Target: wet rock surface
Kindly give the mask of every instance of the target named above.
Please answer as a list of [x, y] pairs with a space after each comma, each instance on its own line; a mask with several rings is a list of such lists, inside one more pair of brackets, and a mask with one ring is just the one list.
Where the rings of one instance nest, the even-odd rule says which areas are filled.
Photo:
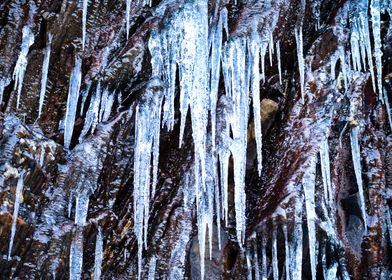
[[202, 279], [264, 279], [390, 279], [392, 275], [392, 148], [390, 108], [392, 97], [392, 5], [387, 1], [282, 1], [183, 1], [179, 0], [141, 1], [6, 0], [0, 3], [0, 279]]

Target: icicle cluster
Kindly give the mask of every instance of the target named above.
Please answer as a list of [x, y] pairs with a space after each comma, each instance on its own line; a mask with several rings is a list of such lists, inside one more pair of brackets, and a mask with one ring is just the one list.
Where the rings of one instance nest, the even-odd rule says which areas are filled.
[[[134, 231], [137, 239], [138, 249], [138, 279], [140, 279], [142, 268], [142, 256], [143, 246], [147, 249], [147, 236], [149, 213], [149, 206], [151, 198], [155, 196], [155, 187], [157, 179], [159, 152], [160, 121], [162, 97], [161, 90], [161, 86], [158, 80], [153, 80], [149, 85], [143, 98], [136, 107], [135, 118], [135, 139], [134, 162], [134, 185], [133, 189], [134, 209]], [[150, 168], [151, 159], [153, 162], [153, 169], [151, 175]], [[153, 190], [149, 189], [152, 181]]]

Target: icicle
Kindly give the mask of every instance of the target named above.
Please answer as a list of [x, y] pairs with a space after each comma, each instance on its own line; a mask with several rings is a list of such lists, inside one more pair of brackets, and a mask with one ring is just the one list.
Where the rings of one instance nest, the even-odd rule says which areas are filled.
[[[253, 34], [249, 44], [250, 46], [251, 58], [251, 62], [252, 67], [251, 72], [251, 90], [253, 99], [252, 99], [254, 115], [254, 125], [255, 137], [257, 149], [257, 153], [258, 171], [260, 177], [262, 168], [262, 132], [261, 123], [260, 100], [260, 79], [259, 75], [260, 71], [259, 69], [260, 53], [259, 42], [257, 34]], [[270, 47], [270, 54], [272, 51]], [[272, 43], [270, 41], [270, 46]]]
[[273, 275], [273, 279], [275, 280], [279, 280], [279, 270], [278, 266], [277, 247], [277, 228], [276, 223], [277, 222], [273, 221], [272, 240], [272, 261]]
[[[376, 88], [374, 72], [373, 68], [372, 51], [371, 45], [369, 28], [368, 21], [368, 0], [361, 0], [358, 4], [359, 15], [360, 27], [361, 25], [360, 31], [361, 41], [364, 42], [364, 47], [362, 47], [362, 49], [366, 49], [366, 52], [368, 60], [369, 69], [371, 74], [372, 80], [372, 84], [374, 92], [376, 92]], [[364, 68], [366, 69], [366, 65]]]
[[155, 278], [156, 263], [157, 259], [155, 255], [153, 255], [150, 260], [149, 265], [148, 276], [148, 280], [154, 280]]
[[98, 122], [100, 122], [102, 121], [104, 112], [107, 106], [108, 98], [108, 94], [109, 94], [107, 89], [105, 88], [101, 97], [99, 112], [98, 117]]
[[281, 62], [280, 45], [280, 40], [278, 40], [276, 44], [276, 53], [278, 65], [279, 79], [280, 84], [282, 85], [282, 77], [281, 66]]
[[210, 109], [211, 121], [212, 129], [211, 127], [212, 135], [212, 143], [214, 147], [215, 145], [216, 121], [216, 109], [218, 93], [219, 86], [220, 70], [220, 66], [222, 46], [222, 40], [223, 22], [222, 24], [223, 17], [221, 12], [218, 22], [212, 33], [210, 42], [211, 46], [210, 71]]
[[129, 36], [130, 20], [130, 15], [131, 1], [133, 0], [125, 0], [126, 2], [126, 37], [128, 40]]
[[302, 101], [304, 104], [304, 94], [305, 74], [305, 65], [303, 53], [303, 45], [302, 30], [302, 26], [300, 26], [298, 31], [297, 26], [295, 29], [295, 36], [297, 47], [297, 54], [299, 70], [300, 79], [301, 95]]
[[[385, 104], [386, 106], [386, 108], [388, 119], [390, 126], [391, 132], [392, 130], [392, 121], [391, 110], [388, 98], [388, 95], [386, 90], [383, 90]], [[0, 103], [1, 105], [1, 101]]]
[[317, 241], [316, 238], [316, 233], [315, 222], [316, 218], [315, 205], [315, 187], [316, 165], [316, 157], [313, 156], [310, 160], [310, 164], [308, 168], [303, 176], [302, 183], [305, 196], [306, 215], [308, 228], [309, 246], [311, 267], [312, 279], [316, 279], [316, 269], [317, 265], [316, 250], [315, 246]]
[[8, 78], [2, 78], [4, 79], [0, 80], [0, 109], [2, 104], [3, 99], [3, 95], [5, 87], [9, 85], [10, 81], [10, 79]]
[[70, 280], [77, 280], [81, 279], [82, 272], [83, 258], [83, 228], [77, 228], [73, 237], [70, 250], [70, 263], [69, 268]]
[[70, 251], [70, 280], [76, 280], [81, 279], [83, 260], [83, 228], [86, 222], [87, 214], [88, 213], [89, 197], [86, 190], [81, 190], [83, 191], [79, 192], [76, 198], [75, 223], [77, 227], [74, 235], [72, 241]]
[[354, 71], [361, 71], [361, 59], [359, 43], [359, 34], [357, 30], [356, 22], [354, 20], [354, 24], [352, 25], [351, 32], [351, 40], [350, 38], [351, 51], [353, 67]]
[[269, 47], [269, 54], [270, 66], [272, 67], [273, 60], [272, 56], [274, 53], [274, 47], [273, 36], [273, 32], [269, 32], [270, 36]]
[[361, 160], [359, 142], [358, 136], [359, 132], [359, 128], [360, 127], [356, 126], [351, 129], [350, 137], [351, 143], [351, 149], [354, 168], [357, 183], [360, 202], [361, 203], [360, 207], [361, 207], [362, 216], [364, 224], [365, 233], [366, 235], [367, 229], [367, 218], [365, 202], [362, 180]]
[[380, 0], [371, 0], [370, 11], [371, 9], [372, 24], [373, 28], [374, 48], [374, 54], [376, 63], [377, 75], [377, 83], [379, 95], [381, 100], [383, 101], [382, 77], [382, 52], [381, 50], [382, 46], [381, 39], [380, 16], [380, 11], [381, 9], [380, 4]]
[[12, 259], [11, 258], [13, 244], [16, 231], [16, 226], [19, 210], [19, 208], [21, 200], [23, 188], [23, 178], [24, 172], [20, 172], [19, 177], [16, 188], [15, 193], [15, 199], [13, 212], [11, 228], [11, 233], [9, 246], [8, 253], [8, 260]]
[[68, 95], [66, 110], [65, 120], [64, 137], [64, 147], [68, 149], [70, 146], [71, 141], [73, 132], [73, 128], [75, 119], [79, 95], [79, 91], [81, 83], [81, 59], [78, 57], [76, 57], [75, 65], [70, 76], [69, 90]]
[[93, 133], [96, 126], [98, 122], [99, 114], [99, 109], [101, 97], [101, 88], [100, 81], [99, 81], [95, 92], [93, 96], [90, 101], [90, 105], [86, 114], [85, 120], [83, 128], [79, 137], [79, 143], [81, 143], [87, 134], [91, 127], [91, 133]]
[[260, 280], [260, 273], [258, 257], [257, 243], [255, 243], [254, 246], [253, 250], [254, 252], [254, 262], [255, 276], [255, 280]]
[[262, 256], [262, 280], [267, 280], [268, 278], [267, 260], [266, 245], [267, 241], [266, 238], [265, 227], [262, 232], [262, 252], [261, 250]]
[[103, 256], [103, 244], [101, 228], [99, 226], [96, 239], [95, 252], [94, 272], [94, 280], [99, 280], [101, 277], [102, 264]]
[[320, 160], [322, 175], [323, 184], [324, 188], [324, 193], [327, 204], [331, 207], [334, 205], [334, 192], [332, 189], [331, 179], [330, 174], [330, 163], [329, 152], [328, 139], [326, 138], [321, 141], [320, 146]]
[[113, 93], [108, 96], [108, 100], [106, 101], [106, 105], [105, 105], [103, 114], [102, 119], [102, 121], [107, 121], [109, 119], [112, 109], [114, 103], [114, 99], [115, 93]]
[[17, 101], [16, 108], [19, 109], [20, 99], [22, 89], [23, 81], [27, 65], [28, 64], [27, 57], [30, 46], [34, 43], [34, 35], [31, 30], [29, 26], [27, 26], [27, 25], [23, 27], [23, 34], [22, 39], [21, 50], [17, 61], [13, 72], [14, 85], [14, 90], [17, 90]]
[[47, 83], [48, 71], [50, 59], [51, 49], [52, 34], [48, 32], [48, 40], [47, 45], [45, 49], [43, 64], [42, 69], [41, 88], [40, 92], [39, 105], [38, 116], [39, 118], [41, 114], [44, 101]]
[[338, 49], [339, 57], [341, 65], [343, 78], [344, 82], [344, 86], [347, 91], [348, 85], [348, 74], [346, 62], [345, 55], [344, 47], [343, 46], [339, 46]]
[[83, 0], [82, 15], [82, 50], [84, 50], [85, 46], [86, 32], [87, 14], [88, 4], [88, 0]]
[[302, 264], [303, 238], [302, 223], [302, 219], [303, 197], [298, 193], [296, 200], [295, 206], [294, 229], [292, 241], [292, 246], [290, 254], [291, 258], [294, 258], [290, 265], [290, 274], [292, 279], [302, 279]]
[[84, 225], [86, 221], [88, 211], [89, 197], [85, 192], [86, 191], [81, 191], [83, 192], [79, 192], [76, 198], [76, 202], [75, 219], [75, 224], [79, 226], [84, 226]]
[[252, 276], [252, 269], [251, 260], [250, 253], [248, 252], [246, 252], [246, 261], [248, 274], [247, 278], [248, 280], [252, 280], [253, 279]]
[[283, 223], [282, 227], [284, 239], [285, 249], [285, 268], [286, 280], [290, 280], [291, 279], [290, 268], [291, 259], [290, 255], [289, 244], [288, 235], [287, 224], [285, 223]]

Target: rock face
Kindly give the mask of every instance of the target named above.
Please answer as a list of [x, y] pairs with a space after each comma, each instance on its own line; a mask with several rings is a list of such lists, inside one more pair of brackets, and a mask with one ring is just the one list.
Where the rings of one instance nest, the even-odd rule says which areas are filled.
[[392, 125], [389, 102], [392, 98], [392, 4], [389, 0], [293, 1], [219, 0], [94, 1], [82, 0], [5, 0], [0, 4], [0, 279], [361, 279], [390, 279], [392, 275]]

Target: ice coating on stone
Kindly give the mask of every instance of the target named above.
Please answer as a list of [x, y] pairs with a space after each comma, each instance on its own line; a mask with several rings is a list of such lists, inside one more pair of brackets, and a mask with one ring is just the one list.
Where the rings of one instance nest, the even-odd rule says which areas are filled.
[[8, 260], [12, 259], [11, 258], [13, 244], [16, 231], [16, 226], [20, 205], [21, 200], [22, 202], [23, 181], [23, 178], [24, 172], [19, 173], [19, 177], [16, 188], [15, 193], [15, 198], [13, 212], [11, 228], [10, 240], [9, 244], [8, 253]]
[[150, 84], [143, 98], [136, 107], [135, 128], [134, 168], [134, 189], [133, 193], [134, 201], [134, 231], [136, 236], [138, 247], [138, 280], [141, 276], [142, 264], [142, 256], [143, 246], [147, 249], [147, 235], [149, 212], [149, 206], [151, 197], [150, 186], [152, 177], [156, 181], [157, 167], [154, 168], [153, 174], [150, 174], [150, 168], [151, 158], [153, 158], [153, 166], [158, 166], [159, 141], [160, 121], [162, 97], [160, 89], [160, 85], [158, 81], [154, 80]]
[[14, 81], [14, 88], [17, 92], [17, 97], [16, 108], [19, 109], [20, 99], [23, 83], [23, 81], [26, 69], [28, 62], [27, 57], [30, 46], [34, 43], [34, 35], [29, 26], [27, 24], [25, 27], [24, 25], [22, 32], [23, 32], [22, 39], [21, 50], [17, 61], [14, 69], [12, 77]]
[[85, 47], [86, 33], [87, 16], [88, 6], [88, 0], [83, 0], [82, 13], [82, 49], [83, 51]]
[[47, 84], [48, 72], [50, 59], [51, 49], [51, 44], [53, 36], [51, 33], [48, 33], [48, 39], [44, 54], [43, 64], [42, 68], [41, 83], [40, 95], [39, 102], [38, 117], [41, 115], [44, 101]]
[[365, 232], [367, 231], [367, 220], [366, 207], [364, 193], [362, 177], [361, 159], [359, 143], [358, 135], [359, 133], [359, 128], [360, 127], [356, 126], [351, 129], [350, 135], [351, 145], [351, 150], [354, 168], [355, 175], [357, 183], [360, 202], [360, 207], [361, 209]]
[[334, 204], [334, 192], [332, 188], [331, 177], [329, 151], [328, 139], [326, 138], [321, 141], [320, 146], [320, 160], [322, 176], [324, 191], [325, 200], [331, 208]]
[[68, 149], [70, 146], [76, 114], [77, 107], [79, 95], [79, 91], [81, 83], [81, 59], [76, 56], [75, 65], [71, 73], [70, 78], [68, 96], [66, 108], [65, 122], [64, 133], [64, 147]]
[[380, 4], [380, 0], [371, 0], [370, 11], [371, 11], [372, 27], [374, 43], [374, 55], [376, 64], [377, 76], [377, 86], [379, 95], [381, 100], [383, 100], [382, 77], [382, 54], [381, 47], [382, 49], [380, 20], [381, 16], [380, 14], [381, 10]]
[[315, 209], [315, 188], [316, 166], [316, 157], [312, 156], [309, 161], [309, 165], [303, 176], [302, 180], [302, 184], [304, 192], [305, 198], [306, 216], [308, 229], [309, 247], [310, 261], [311, 267], [312, 279], [316, 279], [317, 258], [316, 253], [316, 249], [315, 247], [317, 242], [316, 235], [316, 226], [315, 221], [317, 217]]
[[98, 231], [96, 239], [95, 250], [94, 272], [94, 280], [99, 280], [101, 277], [102, 270], [103, 250], [103, 242], [101, 228], [102, 227], [98, 227]]

